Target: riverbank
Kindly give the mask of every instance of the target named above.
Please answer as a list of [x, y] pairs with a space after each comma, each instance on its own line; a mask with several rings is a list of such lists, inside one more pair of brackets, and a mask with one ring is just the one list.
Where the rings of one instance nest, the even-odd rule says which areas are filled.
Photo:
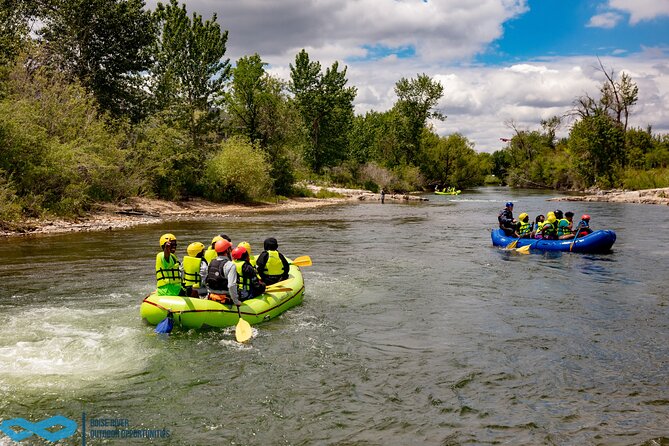
[[570, 196], [555, 198], [550, 201], [575, 201], [598, 202], [606, 202], [648, 204], [669, 205], [669, 188], [652, 189], [633, 191], [616, 190], [608, 191], [597, 191], [596, 193], [580, 196]]
[[[16, 224], [14, 228], [0, 230], [0, 237], [40, 234], [51, 234], [71, 232], [108, 231], [123, 229], [139, 225], [157, 223], [174, 220], [201, 219], [215, 217], [219, 218], [263, 212], [286, 212], [294, 210], [308, 209], [339, 204], [349, 201], [381, 201], [381, 195], [365, 190], [349, 189], [308, 185], [308, 189], [317, 194], [322, 188], [341, 196], [330, 198], [295, 198], [252, 204], [220, 204], [197, 198], [186, 201], [176, 202], [147, 198], [133, 198], [122, 204], [99, 204], [87, 216], [72, 220], [58, 219], [29, 219]], [[385, 200], [398, 202], [427, 199], [418, 196], [399, 194], [385, 194]]]

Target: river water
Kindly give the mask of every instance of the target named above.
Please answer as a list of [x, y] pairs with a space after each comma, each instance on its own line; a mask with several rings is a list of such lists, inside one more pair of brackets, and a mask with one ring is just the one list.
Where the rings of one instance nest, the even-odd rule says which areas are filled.
[[[661, 206], [547, 201], [554, 194], [483, 187], [456, 197], [427, 195], [430, 201], [412, 204], [360, 202], [286, 214], [266, 213], [214, 221], [183, 221], [118, 231], [2, 239], [0, 255], [0, 420], [21, 417], [34, 422], [59, 414], [78, 422], [78, 430], [61, 444], [101, 444], [91, 420], [119, 420], [131, 429], [169, 430], [169, 437], [154, 439], [151, 444], [188, 445], [409, 445], [503, 444], [516, 445], [648, 445], [669, 443], [669, 209]], [[215, 233], [226, 232], [236, 242], [249, 240], [258, 254], [264, 237], [275, 236], [287, 257], [310, 255], [314, 265], [304, 269], [306, 292], [303, 304], [254, 329], [254, 337], [246, 346], [234, 342], [234, 329], [201, 332], [176, 330], [169, 336], [158, 336], [139, 319], [139, 302], [153, 287], [153, 265], [160, 235], [168, 231], [177, 235], [181, 257], [190, 241], [208, 242]], [[619, 237], [610, 254], [594, 255], [561, 253], [517, 255], [492, 247], [490, 237], [499, 209], [511, 198], [517, 214], [526, 210], [531, 216], [559, 208], [592, 215], [592, 227], [614, 229]], [[106, 444], [147, 444], [147, 439], [112, 439]], [[35, 435], [21, 444], [46, 444]], [[0, 445], [13, 442], [0, 432]]]

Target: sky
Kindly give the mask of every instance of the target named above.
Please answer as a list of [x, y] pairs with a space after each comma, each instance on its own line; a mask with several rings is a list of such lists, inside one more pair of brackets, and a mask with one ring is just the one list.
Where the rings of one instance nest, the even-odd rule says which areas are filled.
[[[506, 145], [499, 139], [512, 137], [514, 130], [538, 130], [542, 119], [569, 114], [576, 98], [586, 94], [596, 98], [605, 79], [599, 65], [618, 76], [626, 72], [639, 87], [639, 100], [632, 112], [630, 126], [646, 128], [650, 125], [655, 133], [669, 133], [669, 0], [264, 0], [190, 0], [185, 3], [189, 13], [196, 12], [208, 20], [215, 12], [219, 24], [229, 32], [226, 56], [234, 63], [238, 58], [258, 53], [272, 75], [288, 80], [290, 64], [301, 49], [305, 49], [312, 60], [319, 61], [324, 69], [336, 61], [347, 67], [348, 85], [357, 87], [355, 113], [389, 110], [396, 100], [394, 85], [401, 78], [414, 78], [424, 73], [443, 84], [444, 94], [437, 107], [448, 118], [431, 124], [441, 136], [457, 132], [468, 138], [479, 152], [492, 152]], [[566, 136], [573, 122], [567, 119], [557, 135]], [[155, 0], [147, 0], [147, 7], [154, 8]]]

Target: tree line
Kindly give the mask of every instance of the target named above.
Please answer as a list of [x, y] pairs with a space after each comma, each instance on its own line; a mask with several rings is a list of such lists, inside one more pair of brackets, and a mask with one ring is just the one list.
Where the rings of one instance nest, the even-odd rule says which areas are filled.
[[537, 131], [516, 129], [506, 148], [492, 154], [476, 152], [472, 143], [462, 134], [438, 135], [429, 123], [446, 118], [436, 106], [443, 95], [443, 86], [425, 74], [397, 80], [394, 90], [397, 98], [390, 110], [354, 114], [356, 88], [348, 83], [347, 68], [336, 62], [324, 68], [303, 49], [294, 57], [288, 81], [270, 75], [260, 54], [244, 56], [233, 63], [225, 58], [228, 35], [214, 15], [207, 19], [174, 0], [149, 10], [141, 0], [0, 0], [0, 222], [49, 214], [72, 216], [89, 211], [96, 203], [143, 195], [173, 200], [201, 197], [222, 202], [251, 202], [273, 197], [309, 194], [299, 186], [304, 180], [325, 181], [374, 190], [411, 191], [438, 185], [465, 188], [496, 181], [518, 186], [562, 188], [629, 185], [632, 180], [667, 184], [668, 137], [651, 134], [651, 130], [627, 129], [627, 120], [639, 92], [626, 74], [619, 80], [607, 71], [600, 98], [579, 97], [574, 112], [576, 119], [568, 138], [559, 140], [554, 136], [562, 118], [550, 119]]

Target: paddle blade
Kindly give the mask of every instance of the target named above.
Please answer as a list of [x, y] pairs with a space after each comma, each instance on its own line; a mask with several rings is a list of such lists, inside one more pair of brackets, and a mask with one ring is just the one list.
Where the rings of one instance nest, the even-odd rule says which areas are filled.
[[516, 249], [516, 252], [522, 254], [530, 254], [530, 245], [527, 245]]
[[172, 331], [173, 327], [173, 320], [170, 314], [166, 318], [157, 325], [154, 331], [160, 334], [165, 333], [169, 333]]
[[252, 331], [251, 326], [248, 322], [240, 317], [240, 318], [236, 327], [235, 334], [237, 342], [242, 343], [246, 342], [250, 339], [252, 335]]
[[312, 260], [311, 260], [310, 256], [307, 255], [298, 257], [292, 261], [292, 264], [294, 264], [298, 266], [312, 266]]
[[508, 245], [507, 244], [506, 249], [515, 249], [517, 245], [518, 241], [518, 239], [516, 239]]

